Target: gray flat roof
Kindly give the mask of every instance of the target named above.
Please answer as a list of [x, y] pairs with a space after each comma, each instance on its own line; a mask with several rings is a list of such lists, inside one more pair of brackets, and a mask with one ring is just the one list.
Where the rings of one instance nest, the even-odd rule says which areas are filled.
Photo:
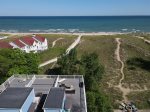
[[51, 88], [51, 89], [47, 97], [43, 108], [49, 109], [50, 107], [50, 109], [53, 108], [57, 108], [61, 109], [62, 107], [64, 97], [65, 93], [65, 89], [64, 88], [56, 87], [58, 88], [54, 87], [56, 88]]
[[42, 79], [35, 79], [35, 80], [32, 85], [31, 87], [33, 87], [35, 91], [35, 93], [39, 93], [48, 94], [50, 89], [53, 87], [56, 79], [54, 78], [46, 79], [40, 78]]
[[[84, 88], [79, 88], [79, 83], [84, 81], [82, 76], [78, 76], [66, 75], [68, 76], [62, 75], [44, 75], [37, 75], [31, 76], [33, 75], [23, 75], [19, 76], [15, 76], [10, 80], [6, 81], [9, 82], [9, 87], [26, 87], [26, 85], [30, 85], [28, 86], [34, 88], [35, 95], [38, 95], [40, 93], [45, 94], [49, 94], [50, 89], [54, 87], [54, 85], [56, 86], [59, 87], [60, 84], [64, 84], [68, 86], [72, 86], [75, 90], [75, 94], [72, 94], [66, 93], [66, 97], [71, 99], [72, 107], [71, 111], [74, 112], [80, 111], [81, 112], [85, 112], [86, 108], [86, 101], [85, 97]], [[55, 85], [56, 84], [57, 84], [56, 81], [58, 81], [58, 84], [59, 85]], [[35, 78], [34, 80], [34, 76], [35, 76]], [[1, 98], [0, 100], [1, 102]]]
[[20, 109], [24, 103], [28, 96], [31, 92], [33, 88], [24, 88], [18, 87], [16, 88], [12, 87], [8, 87], [7, 89], [0, 94], [0, 108], [18, 108]]
[[70, 111], [75, 112], [85, 112], [84, 101], [85, 103], [83, 88], [79, 88], [79, 83], [83, 81], [83, 80], [79, 78], [73, 79], [75, 78], [67, 78], [69, 79], [65, 78], [67, 79], [63, 81], [59, 84], [64, 84], [68, 86], [71, 86], [72, 85], [75, 90], [75, 94], [66, 94], [66, 97], [69, 97], [71, 100], [72, 106], [72, 110]]
[[19, 78], [14, 78], [11, 82], [10, 87], [25, 87], [25, 85], [29, 83], [31, 80], [32, 79], [28, 79], [22, 78], [23, 79]]

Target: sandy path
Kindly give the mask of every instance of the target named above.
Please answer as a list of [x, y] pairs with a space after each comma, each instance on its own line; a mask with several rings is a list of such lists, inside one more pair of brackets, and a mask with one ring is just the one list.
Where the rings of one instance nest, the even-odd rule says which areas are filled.
[[120, 55], [120, 47], [121, 45], [120, 38], [116, 38], [117, 46], [115, 53], [117, 61], [119, 61], [121, 64], [120, 73], [121, 71], [122, 76], [120, 80], [119, 81], [119, 85], [121, 85], [123, 80], [124, 80], [124, 70], [123, 72], [124, 66], [124, 62], [121, 60]]
[[[79, 35], [77, 39], [70, 45], [66, 51], [66, 55], [67, 54], [74, 48], [78, 45], [81, 39], [82, 35]], [[39, 65], [39, 68], [47, 65], [52, 63], [57, 62], [57, 61], [59, 57], [55, 57], [55, 58], [49, 60]]]
[[123, 100], [126, 101], [127, 101], [127, 97], [126, 96], [130, 91], [130, 89], [124, 88], [122, 85], [122, 81], [123, 81], [125, 76], [124, 71], [124, 63], [121, 59], [120, 54], [121, 40], [120, 42], [121, 39], [120, 38], [116, 38], [115, 40], [117, 44], [117, 48], [116, 49], [115, 54], [117, 61], [121, 63], [120, 74], [121, 72], [121, 79], [119, 80], [119, 84], [116, 86], [115, 87], [119, 88], [123, 94]]
[[144, 39], [146, 38], [139, 36], [135, 36], [140, 39], [141, 39], [145, 42], [149, 44], [150, 44], [150, 40]]
[[[121, 77], [119, 81], [119, 84], [117, 86], [113, 86], [119, 88], [123, 95], [122, 94], [123, 98], [123, 101], [127, 102], [128, 100], [127, 95], [131, 92], [140, 92], [148, 90], [146, 86], [144, 86], [144, 89], [141, 89], [133, 90], [129, 88], [124, 88], [122, 85], [122, 83], [125, 77], [124, 70], [124, 65], [125, 67], [123, 60], [122, 62], [120, 55], [121, 43], [120, 39], [121, 40], [120, 38], [116, 38], [115, 40], [117, 44], [117, 47], [115, 53], [116, 58], [119, 63], [120, 61], [121, 67], [120, 69]], [[109, 82], [108, 84], [110, 85]]]
[[70, 51], [78, 45], [81, 39], [82, 35], [80, 34], [76, 40], [70, 45], [66, 51], [66, 54], [69, 54]]
[[57, 41], [64, 39], [65, 38], [60, 38], [56, 39], [56, 40], [52, 42], [52, 48], [55, 46]]

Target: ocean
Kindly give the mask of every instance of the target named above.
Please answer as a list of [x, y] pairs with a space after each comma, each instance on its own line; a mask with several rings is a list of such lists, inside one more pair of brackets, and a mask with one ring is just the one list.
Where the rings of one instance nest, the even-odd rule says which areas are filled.
[[0, 32], [19, 33], [30, 33], [62, 33], [60, 32], [67, 33], [78, 33], [85, 32], [91, 33], [96, 32], [94, 33], [101, 32], [150, 32], [150, 16], [83, 16], [71, 17], [67, 16], [61, 17], [18, 17], [2, 17], [1, 15], [0, 20]]

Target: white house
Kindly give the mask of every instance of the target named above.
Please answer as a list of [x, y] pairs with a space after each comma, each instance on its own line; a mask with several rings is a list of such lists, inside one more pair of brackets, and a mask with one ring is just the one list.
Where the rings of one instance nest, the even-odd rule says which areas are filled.
[[39, 35], [33, 35], [33, 37], [32, 38], [37, 41], [38, 49], [41, 50], [41, 51], [49, 49], [48, 48], [48, 44], [47, 39]]
[[48, 49], [48, 46], [47, 39], [39, 35], [35, 35], [31, 36], [27, 36], [20, 39], [16, 39], [15, 41], [8, 43], [12, 46], [14, 47], [12, 48], [19, 48], [21, 50], [26, 52], [27, 53], [31, 52], [31, 51], [35, 53], [39, 51], [43, 51]]

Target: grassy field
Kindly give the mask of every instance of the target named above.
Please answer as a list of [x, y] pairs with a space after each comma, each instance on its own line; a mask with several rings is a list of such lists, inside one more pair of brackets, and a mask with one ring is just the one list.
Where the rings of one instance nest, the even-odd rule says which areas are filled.
[[[74, 41], [77, 37], [78, 36], [70, 35], [56, 35], [44, 34], [46, 35], [41, 35], [47, 38], [48, 42], [48, 50], [47, 50], [43, 52], [39, 53], [40, 59], [40, 63], [44, 62], [45, 61], [49, 60], [58, 56], [63, 53], [64, 53], [64, 52]], [[61, 40], [57, 41], [55, 46], [52, 48], [52, 42], [56, 40], [57, 39], [59, 38], [64, 38]]]
[[[45, 37], [46, 37], [48, 41], [48, 46], [49, 46], [48, 50], [47, 50], [43, 52], [39, 53], [40, 61], [40, 63], [42, 63], [49, 60], [61, 55], [61, 54], [65, 52], [65, 51], [74, 41], [77, 37], [76, 35], [58, 35], [46, 34], [41, 35]], [[45, 72], [54, 64], [50, 64], [50, 65], [45, 66], [41, 68], [40, 69], [39, 74], [45, 74]], [[52, 48], [52, 42], [56, 40], [57, 39], [59, 38], [64, 38], [62, 39], [57, 41], [55, 46]]]
[[131, 88], [136, 89], [136, 85], [138, 85], [142, 88], [143, 88], [145, 84], [149, 89], [150, 87], [150, 71], [147, 70], [137, 66], [132, 65], [128, 65], [127, 62], [128, 59], [138, 58], [142, 58], [144, 60], [149, 60], [150, 62], [150, 45], [149, 45], [142, 40], [140, 39], [138, 39], [134, 37], [131, 38], [129, 37], [122, 39], [122, 56], [125, 64], [125, 68], [124, 71], [126, 75], [125, 76], [125, 81], [124, 79], [125, 84]]
[[143, 109], [149, 109], [150, 107], [150, 90], [146, 91], [140, 92], [133, 92], [128, 95], [128, 96], [130, 100], [136, 102], [137, 107]]
[[[121, 48], [121, 58], [123, 61], [125, 65], [124, 71], [125, 75], [125, 80], [124, 78], [123, 83], [124, 87], [128, 87], [131, 89], [142, 89], [147, 88], [145, 89], [150, 89], [150, 71], [147, 70], [138, 66], [132, 65], [127, 64], [127, 61], [131, 59], [137, 58], [141, 58], [149, 64], [150, 58], [150, 46], [141, 39], [136, 38], [134, 35], [130, 34], [131, 35], [123, 35], [95, 36], [83, 36], [80, 44], [77, 48], [78, 53], [78, 57], [79, 59], [83, 53], [88, 52], [96, 52], [99, 56], [99, 60], [101, 64], [105, 67], [105, 73], [103, 77], [103, 79], [100, 83], [100, 89], [110, 96], [112, 100], [112, 104], [114, 105], [114, 108], [118, 108], [118, 101], [122, 101], [122, 92], [117, 88], [109, 86], [110, 84], [115, 86], [119, 83], [119, 79], [121, 78], [120, 72], [119, 70], [121, 66], [119, 62], [115, 59], [115, 50], [117, 46], [117, 43], [115, 42], [115, 38], [121, 38], [121, 43], [122, 41]], [[142, 98], [137, 96], [142, 95], [137, 92], [133, 93], [129, 93], [128, 97], [129, 101], [133, 101], [137, 104], [139, 100], [141, 101], [139, 105], [138, 103], [138, 108], [150, 108], [147, 103], [146, 99], [141, 100]], [[143, 97], [150, 98], [150, 94], [145, 93], [147, 92], [141, 92], [143, 93]], [[132, 68], [136, 68], [134, 70], [130, 69]]]
[[[114, 52], [116, 48], [116, 44], [114, 38], [116, 37], [114, 36], [83, 36], [82, 39], [81, 43], [78, 47], [77, 49], [80, 59], [80, 56], [86, 52], [96, 52], [99, 56], [99, 60], [101, 64], [105, 67], [105, 74], [104, 74], [102, 82], [100, 83], [101, 89], [111, 97], [114, 103], [117, 100], [121, 100], [122, 98], [122, 93], [118, 90], [114, 88], [108, 88], [108, 86], [107, 82], [110, 82], [115, 85], [116, 84], [118, 83], [120, 77], [119, 76], [118, 71], [120, 70], [117, 70], [120, 65], [115, 59], [114, 56]], [[116, 103], [113, 104], [116, 105]]]
[[0, 34], [0, 36], [11, 36], [8, 34]]

